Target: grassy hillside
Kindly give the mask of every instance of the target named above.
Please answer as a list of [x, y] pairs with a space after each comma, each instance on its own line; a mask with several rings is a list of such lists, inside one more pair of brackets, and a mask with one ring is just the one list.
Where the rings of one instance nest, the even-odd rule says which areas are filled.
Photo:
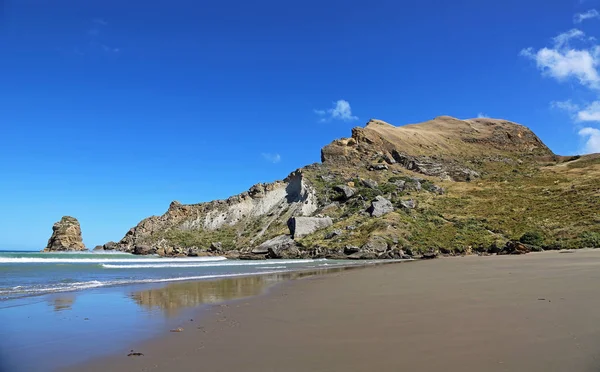
[[[460, 120], [448, 117], [441, 117], [425, 123], [396, 127], [378, 120], [371, 120], [366, 127], [354, 129], [350, 138], [336, 140], [322, 150], [323, 163], [305, 167], [294, 173], [302, 179], [302, 193], [309, 189], [313, 199], [307, 200], [295, 193], [293, 202], [270, 205], [268, 209], [225, 224], [215, 229], [202, 227], [198, 222], [217, 209], [225, 215], [224, 202], [178, 207], [142, 226], [144, 244], [163, 246], [162, 254], [181, 254], [189, 247], [204, 248], [215, 242], [222, 242], [223, 249], [241, 249], [254, 247], [271, 238], [288, 233], [287, 218], [302, 213], [298, 206], [310, 202], [316, 204], [310, 215], [326, 215], [334, 220], [333, 226], [296, 240], [304, 251], [341, 253], [346, 247], [361, 247], [366, 244], [382, 244], [414, 254], [432, 250], [450, 254], [481, 252], [495, 252], [510, 240], [522, 240], [549, 249], [592, 247], [600, 246], [600, 154], [564, 158], [553, 154], [534, 133], [524, 126], [502, 120], [486, 119]], [[366, 211], [376, 196], [382, 196], [393, 204], [395, 210], [380, 217], [372, 217]], [[352, 188], [354, 195], [344, 198], [338, 188], [341, 184]], [[285, 185], [280, 183], [275, 186], [263, 186], [266, 191]], [[256, 198], [269, 197], [266, 192]], [[234, 198], [245, 200], [243, 195]]]

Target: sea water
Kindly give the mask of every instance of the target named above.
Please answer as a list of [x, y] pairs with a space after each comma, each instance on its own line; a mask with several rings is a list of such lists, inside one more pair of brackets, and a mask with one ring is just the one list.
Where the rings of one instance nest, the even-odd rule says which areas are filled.
[[320, 259], [243, 261], [214, 257], [166, 258], [155, 256], [137, 256], [129, 254], [100, 252], [61, 253], [19, 252], [0, 251], [0, 371], [49, 372], [107, 354], [125, 355], [142, 340], [163, 334], [171, 328], [181, 327], [195, 329], [199, 310], [205, 305], [260, 295], [275, 283], [301, 276], [378, 263], [374, 261], [349, 261]]
[[0, 301], [27, 296], [32, 296], [49, 293], [75, 291], [101, 287], [147, 283], [153, 283], [211, 279], [283, 272], [327, 267], [344, 266], [353, 263], [348, 261], [335, 261], [323, 259], [243, 261], [239, 260], [229, 260], [223, 257], [201, 257], [167, 258], [155, 256], [139, 256], [123, 253], [90, 252], [70, 253], [12, 252], [0, 251]]

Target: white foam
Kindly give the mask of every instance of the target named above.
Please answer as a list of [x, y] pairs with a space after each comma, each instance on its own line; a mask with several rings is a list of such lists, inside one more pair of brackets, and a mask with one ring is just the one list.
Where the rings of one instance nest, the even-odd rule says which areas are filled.
[[321, 260], [303, 259], [296, 259], [294, 260], [259, 261], [250, 261], [228, 260], [225, 262], [215, 262], [191, 263], [183, 262], [171, 263], [129, 264], [102, 264], [101, 267], [109, 269], [132, 269], [155, 268], [181, 268], [204, 267], [238, 266], [273, 265], [296, 264], [310, 263]]
[[47, 258], [35, 257], [0, 257], [0, 263], [20, 264], [43, 263], [90, 263], [94, 264], [107, 263], [116, 263], [120, 262], [127, 263], [142, 263], [140, 262], [150, 263], [181, 262], [179, 263], [190, 262], [207, 262], [228, 260], [224, 257], [216, 257], [172, 258], [120, 258], [116, 257], [106, 258], [61, 258], [51, 257]]

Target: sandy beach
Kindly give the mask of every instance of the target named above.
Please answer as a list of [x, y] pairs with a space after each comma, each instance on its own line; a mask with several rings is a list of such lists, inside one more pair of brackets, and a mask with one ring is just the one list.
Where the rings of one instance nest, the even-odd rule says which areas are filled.
[[359, 269], [295, 280], [280, 285], [264, 295], [216, 306], [194, 321], [181, 322], [182, 332], [168, 332], [163, 336], [138, 344], [132, 344], [131, 349], [144, 355], [127, 357], [129, 351], [74, 367], [70, 371], [266, 371], [363, 371], [367, 370], [468, 371], [598, 371], [600, 367], [600, 251], [582, 250], [571, 253], [550, 252], [518, 256], [448, 258]]

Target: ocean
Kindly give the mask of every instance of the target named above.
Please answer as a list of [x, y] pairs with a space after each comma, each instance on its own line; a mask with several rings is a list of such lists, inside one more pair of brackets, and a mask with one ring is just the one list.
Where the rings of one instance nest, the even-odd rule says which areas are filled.
[[142, 341], [163, 334], [172, 328], [195, 326], [200, 311], [214, 304], [260, 295], [277, 283], [307, 275], [323, 274], [355, 267], [374, 264], [379, 261], [356, 261], [320, 259], [243, 261], [226, 259], [222, 257], [168, 258], [104, 252], [54, 253], [0, 251], [0, 371], [25, 372], [48, 372], [108, 354], [127, 354], [132, 346]]
[[229, 260], [222, 257], [208, 257], [164, 258], [156, 256], [139, 256], [123, 253], [90, 252], [72, 253], [53, 253], [0, 251], [0, 300], [51, 293], [75, 291], [101, 287], [138, 284], [214, 279], [249, 275], [282, 273], [292, 271], [354, 265], [359, 263], [348, 261], [337, 261], [322, 259], [290, 260], [271, 260], [251, 261]]

